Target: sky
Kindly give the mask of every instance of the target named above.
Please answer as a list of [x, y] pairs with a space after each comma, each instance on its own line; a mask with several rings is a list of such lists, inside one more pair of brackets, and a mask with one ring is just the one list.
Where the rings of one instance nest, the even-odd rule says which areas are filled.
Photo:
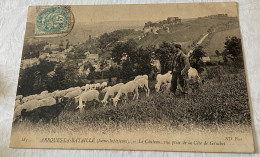
[[[167, 19], [167, 17], [179, 17], [183, 19], [188, 18], [194, 18], [201, 17], [209, 15], [218, 14], [227, 14], [230, 16], [237, 16], [237, 3], [227, 2], [225, 3], [184, 3], [160, 4], [154, 4], [146, 5], [148, 4], [138, 5], [131, 4], [125, 5], [100, 5], [70, 6], [75, 18], [75, 22], [91, 23], [95, 23], [107, 21], [157, 21]], [[29, 8], [28, 18], [28, 22], [34, 23], [36, 17], [36, 11], [35, 7]]]

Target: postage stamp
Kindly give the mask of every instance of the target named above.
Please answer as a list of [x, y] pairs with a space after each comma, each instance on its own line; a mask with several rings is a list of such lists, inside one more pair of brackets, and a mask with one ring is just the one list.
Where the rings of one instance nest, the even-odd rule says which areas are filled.
[[71, 29], [73, 24], [72, 25], [72, 20], [70, 8], [69, 6], [50, 6], [46, 7], [37, 7], [37, 11], [35, 27], [35, 33], [36, 35], [40, 35], [57, 34], [66, 33], [70, 32]]

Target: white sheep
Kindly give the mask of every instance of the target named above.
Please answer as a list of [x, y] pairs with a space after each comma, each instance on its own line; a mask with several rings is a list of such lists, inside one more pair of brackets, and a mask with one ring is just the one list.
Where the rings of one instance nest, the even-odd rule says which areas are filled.
[[46, 91], [43, 91], [39, 94], [44, 95], [48, 93], [47, 89]]
[[156, 78], [157, 84], [156, 82], [155, 88], [158, 93], [160, 89], [163, 84], [167, 85], [165, 84], [170, 83], [171, 83], [172, 77], [171, 71], [167, 71], [169, 72], [163, 75], [159, 74], [158, 74]]
[[24, 97], [21, 95], [17, 95], [16, 98], [16, 100], [20, 100]]
[[[188, 71], [188, 81], [198, 82], [200, 84], [202, 83], [200, 78], [198, 74], [198, 71], [194, 68], [190, 67], [190, 69]], [[160, 81], [162, 82], [160, 87], [159, 85], [159, 84], [157, 85], [156, 83], [155, 89], [156, 87], [156, 91], [158, 91], [161, 89], [159, 88], [163, 86], [165, 86], [167, 90], [168, 89], [171, 87], [171, 77], [168, 73], [169, 73], [168, 71], [167, 75], [165, 74], [167, 76], [169, 77], [167, 79], [166, 77], [163, 79], [168, 81]], [[178, 82], [177, 86], [177, 90], [178, 89], [182, 90], [182, 88]], [[159, 80], [162, 80], [163, 78], [159, 76]]]
[[137, 100], [139, 96], [138, 90], [138, 86], [139, 87], [137, 82], [133, 81], [129, 81], [129, 82], [121, 86], [120, 89], [117, 94], [114, 98], [112, 98], [114, 105], [115, 106], [117, 106], [118, 100], [120, 100], [120, 97], [124, 94], [127, 101], [128, 97], [128, 93], [134, 93], [133, 101], [136, 97]]
[[101, 86], [101, 84], [100, 83], [96, 83], [95, 85], [95, 89], [99, 89]]
[[27, 102], [22, 105], [23, 107], [24, 105], [24, 109], [27, 109], [25, 110], [30, 111], [41, 106], [50, 106], [55, 104], [56, 102], [56, 100], [52, 97], [46, 97], [46, 98], [39, 100], [32, 100]]
[[77, 89], [67, 93], [67, 94], [63, 97], [68, 98], [70, 99], [80, 95], [82, 92], [83, 91], [79, 88], [80, 89]]
[[70, 92], [76, 89], [73, 87], [66, 89], [67, 92]]
[[56, 99], [54, 99], [54, 98], [50, 96], [51, 97], [47, 97], [39, 101], [39, 105], [42, 106], [50, 106], [56, 104]]
[[121, 83], [117, 84], [111, 87], [107, 88], [107, 90], [103, 100], [101, 101], [104, 105], [105, 107], [106, 103], [107, 105], [108, 99], [111, 95], [112, 98], [116, 93], [119, 93], [117, 92], [121, 89], [119, 88], [125, 83]]
[[100, 87], [101, 88], [105, 88], [107, 86], [107, 82], [103, 82]]
[[144, 78], [148, 80], [148, 75], [139, 75], [137, 76], [136, 76], [134, 80], [141, 78]]
[[81, 89], [83, 92], [85, 90], [85, 86], [82, 86]]
[[63, 97], [69, 92], [66, 90], [55, 90], [57, 91], [53, 92], [53, 97]]
[[34, 97], [34, 100], [41, 100], [48, 97], [51, 97], [55, 94], [51, 93], [46, 93], [48, 94], [41, 94]]
[[37, 97], [39, 96], [36, 94], [32, 95], [31, 95], [24, 97], [23, 96], [22, 102], [24, 103], [32, 100], [36, 98]]
[[25, 96], [22, 100], [23, 103], [25, 103], [32, 100], [40, 100], [45, 98], [49, 96], [48, 94], [51, 94], [50, 93], [46, 94], [45, 95], [43, 94], [38, 94], [30, 95], [26, 97]]
[[19, 99], [15, 101], [15, 108], [17, 108], [17, 106], [22, 105], [21, 101]]
[[78, 97], [77, 95], [74, 99], [76, 104], [77, 103], [79, 102], [79, 99], [80, 95]]
[[195, 82], [201, 83], [201, 80], [198, 74], [198, 71], [194, 68], [190, 67], [190, 69], [188, 71], [188, 76], [189, 80], [191, 80]]
[[38, 105], [38, 100], [31, 100], [23, 104], [16, 107], [14, 111], [14, 120], [21, 115], [21, 111], [24, 109], [28, 110], [32, 110], [40, 106], [36, 106]]
[[85, 91], [90, 90], [91, 89], [91, 85], [90, 84], [86, 84], [85, 87]]
[[96, 88], [95, 84], [89, 84], [88, 89], [86, 88], [84, 88], [88, 90], [92, 90], [96, 89]]
[[91, 89], [94, 90], [96, 89], [96, 84], [91, 84]]
[[39, 107], [44, 106], [50, 106], [56, 104], [56, 100], [52, 97], [48, 97], [46, 98], [45, 98], [41, 100], [31, 100], [23, 104], [19, 105], [15, 108], [14, 115], [14, 120], [21, 115], [21, 111], [24, 109], [26, 109], [26, 111], [31, 111]]
[[77, 107], [78, 110], [79, 108], [81, 113], [82, 111], [85, 106], [85, 104], [83, 104], [83, 100], [84, 102], [96, 100], [99, 102], [100, 101], [99, 98], [99, 92], [96, 90], [90, 90], [88, 91], [87, 91], [83, 93], [79, 96], [79, 105]]
[[111, 86], [107, 86], [109, 87], [105, 87], [105, 88], [101, 90], [101, 93], [106, 93]]
[[150, 90], [148, 84], [148, 76], [146, 75], [142, 75], [145, 77], [137, 77], [133, 80], [136, 81], [138, 84], [139, 88], [144, 88], [146, 93], [146, 96], [149, 96], [150, 92]]

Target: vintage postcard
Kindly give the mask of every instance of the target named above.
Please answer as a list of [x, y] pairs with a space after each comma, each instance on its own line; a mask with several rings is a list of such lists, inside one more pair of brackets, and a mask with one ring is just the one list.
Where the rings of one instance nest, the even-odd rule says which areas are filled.
[[10, 144], [11, 148], [43, 148], [66, 149], [99, 149], [132, 150], [175, 151], [218, 152], [253, 153], [254, 145], [250, 107], [250, 95], [248, 95], [247, 80], [238, 15], [238, 3], [207, 3], [161, 4], [117, 5], [61, 6], [33, 6], [29, 7], [15, 106]]

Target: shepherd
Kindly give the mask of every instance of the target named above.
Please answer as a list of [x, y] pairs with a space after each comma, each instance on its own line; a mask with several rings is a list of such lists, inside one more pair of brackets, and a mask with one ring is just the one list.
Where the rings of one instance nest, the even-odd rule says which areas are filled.
[[188, 78], [188, 71], [190, 67], [189, 59], [188, 55], [184, 53], [182, 49], [180, 44], [176, 44], [175, 46], [176, 48], [176, 52], [173, 57], [172, 68], [172, 73], [171, 88], [170, 88], [173, 93], [175, 93], [177, 89], [177, 86], [181, 91], [183, 93], [187, 93], [188, 89], [188, 82], [187, 84]]

